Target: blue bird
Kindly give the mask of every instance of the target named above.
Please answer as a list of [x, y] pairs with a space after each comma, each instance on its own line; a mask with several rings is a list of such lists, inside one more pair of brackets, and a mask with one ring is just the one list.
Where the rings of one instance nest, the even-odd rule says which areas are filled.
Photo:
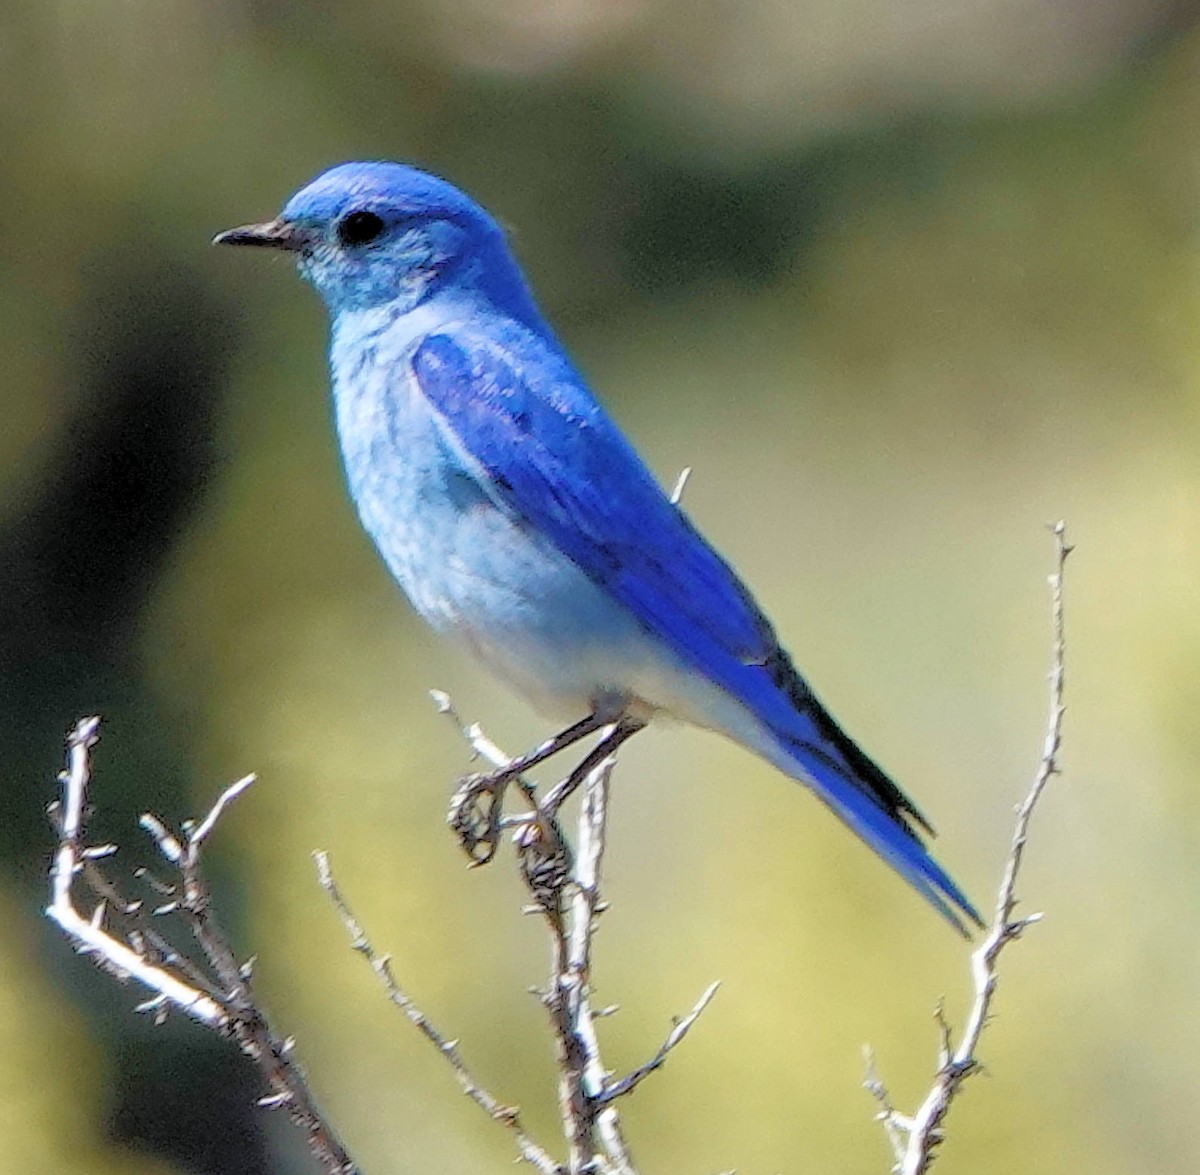
[[320, 293], [332, 318], [331, 367], [337, 427], [349, 485], [363, 525], [418, 612], [436, 629], [457, 640], [542, 709], [578, 720], [518, 763], [527, 768], [595, 731], [604, 732], [589, 760], [598, 762], [660, 712], [724, 734], [804, 784], [961, 931], [960, 913], [979, 923], [977, 911], [924, 846], [917, 830], [933, 831], [913, 803], [841, 729], [796, 670], [750, 592], [661, 487], [589, 390], [537, 307], [500, 227], [482, 207], [446, 181], [399, 163], [355, 162], [328, 169], [290, 199], [277, 219], [220, 233], [216, 243], [269, 247], [295, 254], [300, 272]]

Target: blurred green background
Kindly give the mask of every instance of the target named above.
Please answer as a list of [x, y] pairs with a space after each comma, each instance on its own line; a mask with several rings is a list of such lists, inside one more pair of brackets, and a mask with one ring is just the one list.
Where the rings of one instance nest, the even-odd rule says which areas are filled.
[[[1200, 1037], [1200, 737], [1200, 37], [1194, 4], [1164, 0], [806, 0], [739, 6], [708, 0], [342, 0], [9, 0], [0, 13], [0, 345], [4, 374], [0, 481], [0, 1170], [81, 1174], [312, 1172], [284, 1122], [252, 1108], [258, 1079], [225, 1044], [182, 1022], [157, 1030], [130, 1011], [139, 995], [93, 973], [39, 916], [51, 837], [44, 818], [66, 728], [83, 712], [106, 716], [95, 787], [96, 833], [122, 843], [122, 868], [146, 858], [135, 814], [192, 815], [246, 770], [262, 777], [223, 826], [210, 861], [239, 949], [258, 954], [261, 992], [282, 1029], [296, 1034], [316, 1091], [369, 1172], [505, 1171], [511, 1141], [460, 1096], [440, 1061], [388, 1008], [315, 885], [309, 851], [327, 848], [347, 893], [413, 993], [545, 1141], [555, 1136], [552, 1054], [530, 986], [542, 978], [546, 951], [507, 864], [468, 873], [441, 820], [466, 751], [425, 696], [436, 685], [513, 750], [548, 727], [419, 626], [359, 531], [341, 481], [326, 390], [324, 312], [286, 265], [209, 250], [214, 231], [272, 214], [286, 195], [331, 162], [364, 156], [409, 159], [455, 180], [501, 216], [562, 338], [665, 483], [693, 464], [687, 509], [747, 577], [820, 693], [940, 827], [939, 857], [979, 902], [988, 904], [1044, 727], [1050, 520], [1066, 516], [1079, 549], [1070, 566], [1067, 767], [1039, 814], [1021, 894], [1049, 917], [1006, 961], [982, 1079], [956, 1105], [940, 1167], [948, 1173], [1196, 1172]], [[724, 988], [684, 1050], [627, 1105], [631, 1138], [647, 1172], [886, 1171], [890, 1159], [860, 1079], [868, 1040], [900, 1105], [913, 1105], [933, 1072], [935, 997], [961, 1021], [967, 949], [802, 791], [714, 736], [669, 727], [642, 736], [621, 760], [596, 974], [610, 1063], [637, 1064], [712, 978]]]

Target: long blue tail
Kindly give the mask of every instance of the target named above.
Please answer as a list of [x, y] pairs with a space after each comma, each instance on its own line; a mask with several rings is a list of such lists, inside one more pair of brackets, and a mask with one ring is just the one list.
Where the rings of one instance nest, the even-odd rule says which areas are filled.
[[[818, 797], [937, 909], [964, 937], [970, 934], [960, 913], [977, 925], [983, 925], [980, 915], [959, 887], [934, 859], [900, 810], [888, 809], [863, 780], [852, 778], [824, 752], [788, 740], [780, 744], [797, 769], [789, 772], [812, 786]], [[930, 827], [917, 815], [922, 825]]]
[[861, 750], [828, 713], [781, 651], [774, 681], [790, 701], [786, 724], [780, 722], [777, 708], [769, 725], [780, 753], [775, 759], [779, 768], [811, 786], [821, 800], [884, 859], [964, 935], [969, 934], [961, 915], [978, 926], [984, 925], [977, 910], [953, 880], [931, 856], [919, 833], [920, 829], [933, 836], [933, 828], [916, 807], [874, 761]]

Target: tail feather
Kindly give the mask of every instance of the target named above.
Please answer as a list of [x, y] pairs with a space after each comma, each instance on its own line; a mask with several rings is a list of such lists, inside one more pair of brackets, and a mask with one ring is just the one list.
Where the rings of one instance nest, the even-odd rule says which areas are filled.
[[920, 893], [965, 937], [970, 932], [960, 914], [977, 926], [984, 925], [978, 911], [953, 880], [936, 861], [914, 831], [902, 818], [885, 810], [875, 798], [833, 765], [826, 755], [806, 753], [799, 748], [787, 747], [792, 766], [790, 773], [811, 785], [821, 800]]
[[775, 687], [784, 690], [794, 709], [794, 717], [783, 731], [774, 722], [769, 726], [780, 753], [774, 760], [782, 770], [811, 787], [826, 804], [962, 934], [968, 933], [960, 914], [981, 928], [984, 922], [976, 908], [926, 848], [914, 824], [932, 836], [935, 831], [917, 807], [835, 721], [780, 649], [777, 664], [769, 666]]
[[910, 817], [930, 835], [936, 835], [933, 826], [915, 805], [875, 762], [844, 732], [796, 670], [787, 652], [776, 643], [764, 667], [774, 686], [784, 695], [802, 725], [798, 735], [791, 729], [792, 722], [780, 727], [776, 721], [768, 724], [787, 742], [796, 743], [798, 755], [826, 758], [834, 771], [840, 771], [849, 783], [872, 796], [889, 815], [906, 827], [905, 818]]

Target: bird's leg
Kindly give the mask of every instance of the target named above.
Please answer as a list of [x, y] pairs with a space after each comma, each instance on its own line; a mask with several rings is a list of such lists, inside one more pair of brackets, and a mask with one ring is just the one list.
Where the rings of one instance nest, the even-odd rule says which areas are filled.
[[[525, 772], [612, 722], [609, 717], [593, 713], [544, 742], [526, 754], [510, 760], [506, 765], [486, 774], [473, 774], [462, 779], [452, 798], [447, 819], [459, 837], [465, 851], [474, 865], [481, 865], [491, 860], [497, 849], [500, 837], [503, 798], [507, 785]], [[528, 798], [535, 803], [531, 786], [528, 790]]]
[[591, 773], [618, 750], [620, 746], [646, 725], [644, 720], [625, 715], [612, 724], [596, 745], [567, 777], [555, 784], [538, 805], [539, 817], [554, 819], [563, 803], [578, 789]]
[[561, 893], [573, 870], [571, 849], [560, 829], [557, 817], [563, 803], [627, 740], [644, 726], [645, 722], [626, 715], [614, 722], [607, 722], [605, 732], [595, 746], [567, 776], [553, 787], [526, 818], [514, 838], [526, 884], [540, 906], [555, 917], [561, 917]]

